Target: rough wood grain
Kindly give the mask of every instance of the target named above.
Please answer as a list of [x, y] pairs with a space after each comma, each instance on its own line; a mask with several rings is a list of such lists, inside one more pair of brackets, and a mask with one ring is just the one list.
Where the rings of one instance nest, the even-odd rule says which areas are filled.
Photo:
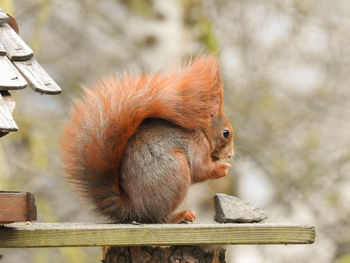
[[9, 18], [7, 14], [0, 8], [0, 24], [7, 23], [9, 20]]
[[32, 57], [33, 55], [33, 51], [17, 34], [9, 25], [5, 23], [6, 24], [0, 24], [0, 42], [3, 46], [6, 52], [6, 55], [11, 59], [9, 60], [15, 61], [22, 60], [20, 61], [26, 60]]
[[1, 91], [0, 92], [1, 96], [2, 95], [2, 97], [4, 101], [7, 106], [8, 109], [11, 114], [12, 114], [15, 108], [16, 103], [14, 99], [9, 95], [4, 95], [2, 94], [1, 95]]
[[102, 262], [107, 263], [157, 263], [161, 262], [176, 263], [182, 262], [191, 263], [225, 263], [225, 249], [219, 247], [205, 246], [191, 246], [169, 247], [150, 247], [142, 246], [140, 247], [108, 247], [104, 249]]
[[28, 82], [33, 89], [38, 92], [48, 94], [56, 94], [61, 93], [61, 89], [57, 84], [40, 65], [33, 57], [29, 60], [25, 61], [18, 61], [14, 62], [14, 64]]
[[37, 220], [37, 211], [36, 207], [35, 198], [34, 194], [30, 192], [27, 192], [27, 199], [26, 197], [27, 205], [27, 219], [24, 221], [30, 221]]
[[6, 55], [6, 52], [4, 47], [0, 42], [0, 54], [1, 56]]
[[82, 247], [87, 246], [151, 246], [196, 245], [218, 245], [241, 244], [309, 244], [314, 242], [315, 236], [315, 230], [313, 226], [307, 225], [279, 224], [178, 224], [163, 224], [141, 225], [117, 224], [93, 224], [71, 223], [33, 223], [29, 225], [14, 223], [0, 228], [0, 247], [69, 247], [78, 246]]
[[9, 132], [18, 130], [18, 128], [14, 120], [13, 119], [9, 109], [1, 94], [0, 95], [0, 133], [5, 133], [2, 135], [4, 135]]
[[36, 220], [36, 209], [34, 197], [33, 193], [27, 192], [0, 191], [0, 224], [5, 224], [10, 222], [27, 221]]
[[26, 81], [18, 71], [9, 60], [6, 56], [0, 56], [0, 90], [13, 90], [22, 89], [26, 87], [28, 85]]

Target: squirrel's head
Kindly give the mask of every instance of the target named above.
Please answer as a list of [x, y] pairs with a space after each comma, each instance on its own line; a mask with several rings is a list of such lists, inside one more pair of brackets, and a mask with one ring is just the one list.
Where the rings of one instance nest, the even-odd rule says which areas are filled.
[[[219, 161], [219, 160], [233, 157], [233, 143], [234, 133], [229, 120], [223, 112], [223, 84], [218, 61], [215, 55], [210, 55], [206, 56], [200, 56], [191, 65], [186, 68], [185, 80], [189, 83], [187, 85], [195, 87], [191, 90], [198, 91], [192, 94], [201, 95], [195, 100], [190, 95], [191, 102], [196, 101], [196, 107], [200, 106], [200, 112], [202, 123], [194, 122], [190, 122], [201, 127], [210, 144], [211, 150], [211, 157], [213, 161]], [[179, 86], [186, 87], [186, 83], [184, 80]], [[203, 101], [204, 103], [198, 104]]]
[[212, 102], [208, 108], [210, 113], [209, 122], [209, 126], [206, 130], [206, 134], [211, 144], [212, 154], [211, 152], [211, 157], [213, 161], [217, 161], [228, 158], [232, 158], [234, 154], [234, 144], [233, 146], [234, 133], [233, 129], [229, 120], [223, 111], [223, 85], [218, 63], [214, 56], [209, 56], [207, 64], [211, 65], [210, 68], [212, 70], [206, 70], [212, 74], [205, 75], [210, 79], [209, 83], [211, 83], [210, 87], [213, 92], [211, 93], [212, 97]]
[[232, 158], [234, 154], [234, 145], [233, 141], [234, 137], [234, 133], [233, 129], [229, 120], [223, 112], [222, 114], [213, 117], [211, 125], [212, 125], [212, 129], [209, 130], [212, 131], [208, 134], [209, 138], [212, 143], [212, 149], [211, 157], [213, 161], [216, 161], [228, 158]]

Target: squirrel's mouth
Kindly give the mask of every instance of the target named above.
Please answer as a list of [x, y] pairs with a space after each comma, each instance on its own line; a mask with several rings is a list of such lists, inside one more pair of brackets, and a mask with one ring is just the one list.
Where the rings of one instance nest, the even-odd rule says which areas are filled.
[[228, 167], [230, 167], [232, 166], [228, 163], [230, 159], [231, 158], [223, 158], [221, 159], [215, 156], [211, 156], [212, 161], [215, 162], [219, 162], [224, 163], [228, 165]]
[[221, 160], [219, 158], [215, 156], [211, 156], [213, 162], [216, 162]]

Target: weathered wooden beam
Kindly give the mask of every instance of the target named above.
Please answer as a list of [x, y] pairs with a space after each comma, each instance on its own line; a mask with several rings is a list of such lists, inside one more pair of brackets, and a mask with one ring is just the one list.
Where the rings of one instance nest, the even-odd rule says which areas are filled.
[[0, 95], [0, 133], [2, 133], [4, 135], [9, 132], [16, 131], [18, 130], [18, 128], [15, 122], [12, 117], [12, 115], [9, 108], [7, 107], [10, 106], [6, 103], [1, 94]]
[[3, 191], [0, 191], [0, 224], [4, 224], [12, 222], [36, 220], [37, 216], [36, 212], [36, 208], [34, 196], [32, 193], [28, 192]]
[[9, 20], [9, 18], [7, 14], [0, 8], [0, 24], [7, 23]]
[[314, 227], [309, 225], [283, 224], [220, 224], [216, 223], [210, 224], [144, 224], [140, 225], [120, 224], [95, 224], [73, 223], [34, 223], [27, 225], [25, 224], [13, 223], [0, 228], [0, 247], [73, 247], [77, 246], [81, 247], [88, 246], [157, 246], [190, 245], [226, 245], [249, 244], [309, 244], [314, 242], [315, 238], [315, 231]]
[[5, 49], [6, 53], [10, 60], [14, 61], [22, 60], [26, 60], [32, 57], [33, 56], [33, 52], [31, 48], [25, 43], [9, 25], [5, 23], [6, 24], [0, 24], [0, 41]]
[[0, 55], [2, 56], [6, 55], [6, 52], [4, 47], [0, 42]]
[[14, 64], [35, 91], [40, 93], [51, 94], [58, 94], [62, 91], [55, 81], [53, 80], [34, 58], [32, 58], [26, 61], [14, 61]]
[[26, 81], [18, 71], [16, 68], [6, 56], [0, 56], [0, 90], [14, 90], [26, 88], [27, 86], [28, 85]]

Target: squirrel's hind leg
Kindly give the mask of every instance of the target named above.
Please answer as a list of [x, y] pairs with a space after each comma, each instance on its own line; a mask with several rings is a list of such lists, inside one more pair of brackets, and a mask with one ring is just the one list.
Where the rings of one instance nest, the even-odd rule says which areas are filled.
[[[190, 171], [188, 165], [187, 159], [185, 155], [185, 154], [180, 151], [172, 151], [172, 155], [176, 157], [177, 158], [180, 170], [179, 172], [183, 175], [185, 180], [191, 181], [190, 175]], [[193, 210], [185, 210], [183, 211], [177, 212], [171, 215], [170, 218], [170, 222], [173, 223], [178, 223], [182, 221], [187, 221], [192, 222], [196, 220], [195, 214]]]
[[173, 214], [177, 207], [181, 204], [185, 197], [191, 182], [191, 178], [189, 166], [186, 156], [180, 149], [172, 149], [167, 145], [149, 142], [148, 144], [139, 144], [139, 146], [130, 144], [124, 154], [124, 158], [121, 168], [121, 186], [127, 195], [130, 201], [125, 208], [129, 215], [128, 219], [143, 223], [155, 223], [178, 222], [183, 220], [192, 221], [195, 219], [193, 211]]

